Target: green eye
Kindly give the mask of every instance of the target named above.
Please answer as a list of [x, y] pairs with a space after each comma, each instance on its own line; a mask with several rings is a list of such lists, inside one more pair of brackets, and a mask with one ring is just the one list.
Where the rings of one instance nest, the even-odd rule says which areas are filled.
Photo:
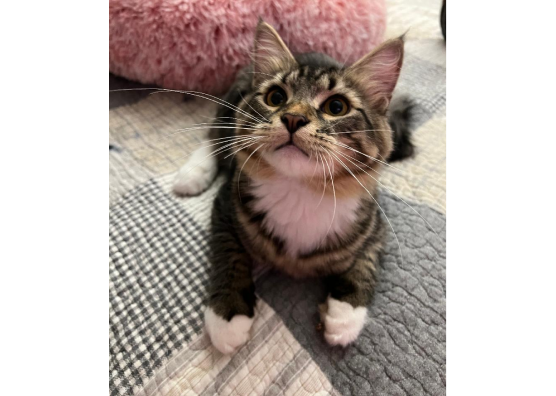
[[265, 100], [266, 104], [272, 107], [277, 107], [281, 105], [286, 102], [287, 98], [287, 96], [283, 89], [278, 87], [273, 87], [267, 94]]
[[346, 114], [349, 110], [349, 105], [346, 99], [341, 96], [334, 96], [326, 100], [323, 106], [322, 110], [327, 114], [333, 116], [342, 116]]

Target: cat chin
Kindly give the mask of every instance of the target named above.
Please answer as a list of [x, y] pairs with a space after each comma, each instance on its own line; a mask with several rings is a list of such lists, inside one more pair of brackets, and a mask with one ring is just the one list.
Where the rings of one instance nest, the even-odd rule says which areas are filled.
[[321, 163], [317, 164], [315, 158], [310, 158], [298, 149], [292, 146], [288, 146], [272, 152], [265, 154], [265, 160], [279, 173], [286, 176], [299, 178], [306, 177], [313, 175], [318, 176], [318, 172], [323, 172]]

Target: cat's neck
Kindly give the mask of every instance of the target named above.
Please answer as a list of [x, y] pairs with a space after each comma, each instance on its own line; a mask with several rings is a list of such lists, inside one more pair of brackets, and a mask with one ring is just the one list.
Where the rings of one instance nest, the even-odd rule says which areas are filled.
[[300, 180], [283, 176], [277, 176], [267, 179], [253, 180], [249, 190], [255, 198], [253, 205], [256, 211], [265, 213], [265, 219], [263, 225], [267, 231], [284, 241], [289, 254], [293, 256], [309, 252], [347, 234], [357, 220], [357, 212], [363, 198], [359, 196], [349, 197], [339, 197], [323, 192], [323, 187], [318, 191]]

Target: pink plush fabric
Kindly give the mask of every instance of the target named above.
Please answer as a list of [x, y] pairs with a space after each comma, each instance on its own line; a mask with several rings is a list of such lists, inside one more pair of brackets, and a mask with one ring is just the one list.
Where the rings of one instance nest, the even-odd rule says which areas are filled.
[[255, 29], [259, 16], [276, 28], [293, 53], [315, 51], [326, 53], [342, 62], [351, 63], [369, 51], [382, 41], [386, 23], [385, 0], [110, 0], [109, 11], [109, 40], [110, 72], [143, 83], [156, 84], [165, 88], [195, 90], [216, 94], [225, 92], [239, 69], [249, 63]]

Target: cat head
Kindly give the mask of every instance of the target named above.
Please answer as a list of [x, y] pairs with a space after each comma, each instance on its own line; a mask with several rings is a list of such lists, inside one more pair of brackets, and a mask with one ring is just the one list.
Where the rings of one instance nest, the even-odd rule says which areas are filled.
[[253, 128], [236, 130], [236, 134], [256, 137], [256, 143], [243, 150], [239, 157], [239, 165], [250, 155], [275, 173], [304, 180], [334, 176], [335, 180], [350, 174], [363, 175], [362, 169], [372, 173], [387, 159], [392, 149], [392, 134], [386, 113], [399, 76], [403, 58], [403, 39], [399, 38], [387, 41], [348, 67], [322, 54], [307, 54], [294, 57], [278, 34], [270, 25], [261, 21], [257, 28], [254, 47], [251, 92], [247, 92], [239, 106], [250, 118], [238, 113], [237, 117], [246, 120]]

